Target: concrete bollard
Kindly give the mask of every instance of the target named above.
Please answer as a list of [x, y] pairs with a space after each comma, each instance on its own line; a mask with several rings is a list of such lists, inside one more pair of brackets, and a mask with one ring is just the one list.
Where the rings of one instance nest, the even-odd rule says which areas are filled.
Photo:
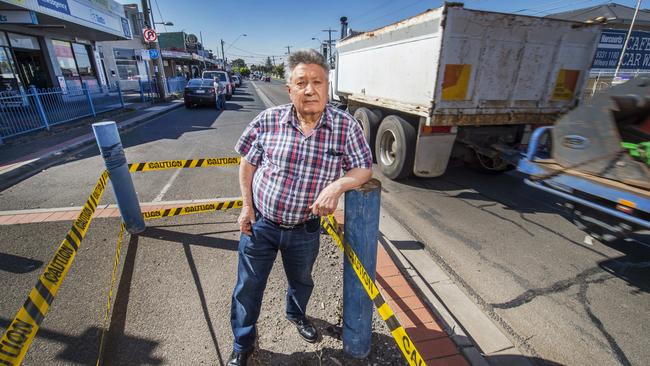
[[[345, 229], [344, 233], [345, 239], [355, 252], [371, 278], [375, 279], [379, 225], [381, 182], [373, 179], [356, 190], [348, 191], [345, 195]], [[373, 303], [367, 295], [354, 270], [349, 261], [344, 260], [343, 307], [343, 331], [342, 336], [344, 351], [349, 355], [357, 359], [365, 358], [370, 354], [371, 346]]]
[[94, 123], [92, 126], [100, 152], [105, 162], [116, 199], [122, 218], [129, 233], [134, 234], [141, 233], [145, 228], [144, 219], [140, 207], [139, 202], [128, 168], [127, 162], [115, 121]]

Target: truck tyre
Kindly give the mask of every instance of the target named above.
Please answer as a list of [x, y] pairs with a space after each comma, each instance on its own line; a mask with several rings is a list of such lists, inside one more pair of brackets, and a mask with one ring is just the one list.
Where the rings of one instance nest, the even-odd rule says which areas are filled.
[[412, 174], [415, 154], [416, 136], [416, 131], [414, 127], [402, 118], [394, 115], [388, 115], [381, 123], [377, 132], [375, 147], [375, 152], [378, 164], [383, 174], [390, 179], [396, 180], [408, 178]]
[[[378, 127], [381, 119], [379, 115], [369, 109], [364, 107], [359, 107], [354, 113], [355, 119], [359, 122], [361, 126], [363, 131], [364, 137], [370, 148], [374, 155], [375, 147], [375, 143], [377, 132]], [[372, 158], [376, 161], [376, 156]]]

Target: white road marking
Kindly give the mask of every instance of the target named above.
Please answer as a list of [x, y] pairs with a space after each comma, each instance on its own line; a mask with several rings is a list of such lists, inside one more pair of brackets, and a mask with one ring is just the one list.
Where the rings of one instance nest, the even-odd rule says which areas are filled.
[[275, 105], [270, 99], [256, 84], [257, 83], [252, 83], [253, 86], [263, 103], [267, 108], [271, 108], [275, 106]]
[[164, 196], [171, 187], [174, 181], [178, 176], [180, 173], [182, 169], [178, 169], [170, 178], [167, 183], [162, 189], [158, 195], [154, 198], [152, 202], [161, 202]]

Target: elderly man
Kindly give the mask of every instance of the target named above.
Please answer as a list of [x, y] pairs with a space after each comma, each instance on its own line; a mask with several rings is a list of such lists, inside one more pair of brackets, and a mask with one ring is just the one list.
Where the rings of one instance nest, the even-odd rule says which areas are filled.
[[267, 280], [278, 251], [281, 252], [284, 269], [288, 282], [286, 297], [286, 318], [295, 325], [300, 336], [308, 342], [317, 342], [318, 332], [306, 316], [307, 305], [314, 285], [311, 274], [319, 249], [320, 222], [318, 217], [334, 213], [342, 194], [363, 184], [371, 178], [372, 156], [359, 124], [347, 113], [328, 105], [328, 66], [323, 56], [314, 50], [301, 50], [291, 54], [288, 60], [287, 85], [291, 103], [264, 110], [247, 126], [235, 148], [243, 157], [239, 173], [239, 181], [244, 203], [238, 222], [241, 232], [238, 250], [238, 279], [232, 296], [231, 323], [234, 336], [234, 349], [227, 365], [245, 365], [256, 338], [256, 325]]

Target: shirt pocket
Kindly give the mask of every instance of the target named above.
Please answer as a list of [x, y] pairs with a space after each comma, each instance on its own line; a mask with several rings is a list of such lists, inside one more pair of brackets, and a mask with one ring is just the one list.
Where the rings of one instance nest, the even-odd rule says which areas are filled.
[[332, 181], [338, 179], [341, 174], [343, 158], [343, 154], [335, 149], [327, 149], [322, 155], [322, 164], [321, 169], [324, 179], [328, 181]]

